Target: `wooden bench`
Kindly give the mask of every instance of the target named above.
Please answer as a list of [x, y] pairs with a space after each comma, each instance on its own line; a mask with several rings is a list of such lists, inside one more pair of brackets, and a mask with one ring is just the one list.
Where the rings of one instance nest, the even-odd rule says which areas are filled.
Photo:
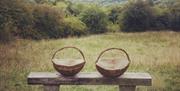
[[62, 85], [119, 85], [120, 91], [135, 91], [137, 85], [138, 86], [151, 86], [152, 84], [152, 77], [147, 73], [131, 73], [127, 72], [123, 74], [123, 75], [118, 78], [106, 78], [104, 77], [100, 74], [96, 72], [82, 73], [80, 73], [73, 77], [64, 77], [58, 73], [44, 72], [31, 72], [28, 77], [28, 84], [33, 85], [44, 85], [44, 91], [59, 91], [59, 86]]

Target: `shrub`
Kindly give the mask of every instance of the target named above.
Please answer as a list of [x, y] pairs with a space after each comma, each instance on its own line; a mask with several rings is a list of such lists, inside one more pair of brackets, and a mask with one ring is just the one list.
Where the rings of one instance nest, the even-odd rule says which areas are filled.
[[48, 0], [34, 0], [37, 4], [41, 4], [48, 3]]
[[157, 30], [158, 28], [159, 30], [166, 29], [171, 29], [177, 31], [179, 31], [180, 29], [180, 12], [179, 14], [180, 8], [180, 1], [176, 0], [167, 1], [170, 3], [160, 3], [160, 5], [155, 5], [153, 8], [157, 11], [153, 13], [157, 14], [155, 16], [155, 18], [152, 24], [152, 27]]
[[62, 37], [64, 36], [63, 23], [63, 18], [64, 14], [63, 16], [64, 13], [60, 10], [59, 10], [56, 8], [54, 8], [48, 5], [37, 5], [34, 10], [33, 13], [34, 19], [35, 17], [34, 25], [34, 29], [40, 33], [41, 37], [44, 38], [57, 38]]
[[176, 31], [180, 31], [180, 1], [178, 0], [174, 0], [174, 1], [170, 7], [169, 5], [170, 10], [170, 14], [169, 14], [171, 25], [170, 24], [171, 29], [175, 30]]
[[13, 30], [17, 29], [13, 26], [12, 27], [12, 23], [8, 22], [7, 23], [1, 24], [0, 27], [0, 43], [7, 43], [13, 40], [14, 39], [12, 35], [12, 30]]
[[170, 27], [170, 22], [168, 14], [163, 14], [161, 15], [155, 16], [155, 18], [153, 22], [152, 23], [152, 29], [160, 30], [167, 29]]
[[85, 5], [81, 4], [75, 4], [69, 3], [69, 4], [67, 8], [68, 12], [72, 15], [77, 16], [82, 12], [83, 12], [84, 9], [86, 9]]
[[77, 18], [75, 17], [67, 17], [69, 18], [65, 18], [65, 28], [64, 32], [67, 38], [67, 36], [78, 36], [85, 35], [87, 32], [87, 28], [85, 24]]
[[140, 1], [134, 2], [129, 4], [126, 10], [124, 11], [122, 20], [120, 21], [121, 23], [121, 25], [120, 25], [122, 29], [122, 31], [129, 32], [137, 32], [144, 31], [150, 28], [151, 20], [153, 20], [152, 10], [150, 6], [146, 3], [144, 1], [138, 0]]
[[172, 29], [176, 31], [180, 31], [180, 13], [173, 13], [171, 16], [171, 27], [170, 25], [171, 29]]
[[169, 12], [168, 8], [163, 7], [163, 8], [157, 5], [153, 7], [154, 11], [153, 14], [154, 12], [154, 20], [152, 20], [151, 25], [151, 29], [154, 30], [159, 30], [168, 29], [170, 27], [170, 23]]
[[97, 33], [95, 34], [107, 32], [106, 26], [107, 26], [108, 19], [107, 16], [104, 11], [97, 7], [93, 7], [83, 12], [80, 16], [81, 16], [81, 20], [86, 24], [88, 28], [88, 32], [91, 33]]
[[109, 20], [115, 24], [116, 23], [118, 23], [118, 18], [122, 11], [122, 8], [120, 7], [114, 7], [116, 8], [112, 8], [109, 14], [108, 13]]
[[32, 10], [31, 7], [28, 3], [23, 0], [1, 0], [0, 3], [0, 17], [4, 19], [5, 20], [0, 22], [4, 23], [9, 22], [13, 23], [13, 25], [22, 30], [26, 28], [27, 26], [32, 25], [33, 20], [32, 17], [33, 19], [31, 12], [32, 14]]
[[1, 39], [4, 40], [8, 41], [12, 39], [14, 37], [12, 36], [17, 36], [21, 37], [21, 32], [25, 31], [27, 28], [32, 27], [33, 23], [32, 8], [32, 6], [25, 1], [23, 0], [0, 0], [0, 18], [1, 34]]
[[109, 32], [111, 32], [116, 33], [114, 32], [119, 32], [120, 28], [118, 24], [109, 23], [107, 27], [108, 31]]

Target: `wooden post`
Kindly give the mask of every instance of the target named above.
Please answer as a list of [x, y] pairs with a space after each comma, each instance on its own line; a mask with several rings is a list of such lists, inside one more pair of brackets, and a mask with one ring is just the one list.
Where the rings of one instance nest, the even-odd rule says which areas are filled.
[[130, 86], [126, 85], [122, 86], [119, 85], [119, 91], [135, 91], [136, 90], [136, 86]]
[[59, 85], [44, 85], [44, 91], [59, 91]]

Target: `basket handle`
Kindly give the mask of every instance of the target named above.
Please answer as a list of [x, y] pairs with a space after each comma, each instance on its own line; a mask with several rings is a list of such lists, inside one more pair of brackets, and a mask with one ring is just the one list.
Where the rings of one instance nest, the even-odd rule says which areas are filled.
[[121, 51], [125, 53], [129, 62], [131, 62], [130, 58], [128, 54], [124, 49], [118, 48], [109, 48], [101, 52], [96, 61], [96, 64], [98, 62], [100, 58], [106, 51], [113, 50], [117, 50]]
[[55, 56], [58, 52], [63, 50], [64, 49], [70, 48], [75, 49], [78, 51], [79, 51], [83, 58], [84, 62], [86, 62], [85, 57], [83, 53], [80, 49], [76, 47], [72, 47], [68, 46], [69, 47], [64, 47], [60, 49], [57, 50], [53, 55], [51, 60], [53, 63], [52, 59], [53, 60]]

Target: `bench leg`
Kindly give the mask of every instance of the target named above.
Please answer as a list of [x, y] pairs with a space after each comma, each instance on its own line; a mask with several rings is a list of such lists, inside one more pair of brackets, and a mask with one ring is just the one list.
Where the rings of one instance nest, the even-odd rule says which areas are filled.
[[44, 91], [59, 91], [59, 85], [44, 85]]
[[136, 90], [136, 86], [127, 86], [129, 85], [125, 86], [126, 85], [122, 86], [119, 86], [119, 91], [135, 91]]

